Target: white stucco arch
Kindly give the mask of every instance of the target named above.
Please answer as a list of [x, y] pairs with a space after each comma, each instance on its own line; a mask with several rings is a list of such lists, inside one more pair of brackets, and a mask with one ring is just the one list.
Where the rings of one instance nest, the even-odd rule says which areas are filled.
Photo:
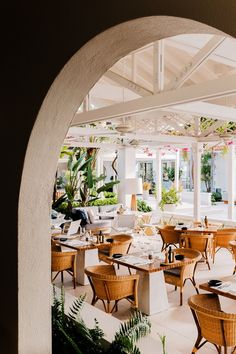
[[81, 48], [69, 61], [58, 75], [43, 102], [31, 134], [25, 158], [20, 192], [19, 207], [18, 255], [19, 303], [19, 353], [25, 354], [40, 353], [51, 353], [50, 293], [50, 236], [49, 224], [50, 206], [54, 177], [60, 148], [72, 120], [83, 99], [91, 88], [108, 69], [118, 60], [130, 52], [151, 42], [164, 38], [185, 33], [208, 33], [221, 35], [225, 34], [209, 26], [190, 20], [181, 18], [160, 16], [142, 18], [120, 24], [98, 35]]

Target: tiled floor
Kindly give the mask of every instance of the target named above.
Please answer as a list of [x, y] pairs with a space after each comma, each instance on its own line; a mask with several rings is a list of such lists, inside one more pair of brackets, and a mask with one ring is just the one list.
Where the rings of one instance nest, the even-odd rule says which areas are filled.
[[[166, 335], [167, 339], [167, 354], [187, 354], [191, 353], [192, 348], [196, 339], [197, 333], [190, 309], [187, 304], [187, 298], [196, 292], [190, 282], [187, 282], [185, 287], [184, 296], [184, 302], [183, 306], [179, 307], [179, 291], [174, 291], [173, 286], [167, 285], [167, 289], [169, 302], [169, 310], [149, 317], [152, 325], [152, 331], [149, 338], [142, 339], [142, 353], [151, 354], [162, 353], [158, 334]], [[222, 250], [217, 254], [215, 263], [210, 271], [208, 269], [204, 263], [198, 265], [195, 278], [198, 285], [210, 279], [220, 279], [232, 275], [233, 267], [234, 263], [231, 256], [227, 250]], [[89, 285], [85, 286], [78, 286], [74, 291], [70, 278], [66, 278], [64, 283], [66, 292], [76, 296], [86, 293], [87, 295], [87, 301], [90, 302], [92, 297], [91, 289]], [[126, 300], [122, 300], [119, 305], [118, 312], [111, 315], [121, 320], [125, 320], [129, 318], [130, 312], [129, 304]], [[236, 311], [235, 301], [221, 297], [222, 306], [225, 311], [235, 313]], [[204, 354], [216, 353], [216, 350], [213, 345], [207, 343], [207, 344], [197, 352]], [[157, 343], [155, 350], [150, 348], [150, 337], [155, 340]], [[103, 310], [102, 302], [99, 303], [95, 306]], [[127, 271], [124, 267], [117, 272], [123, 273]]]

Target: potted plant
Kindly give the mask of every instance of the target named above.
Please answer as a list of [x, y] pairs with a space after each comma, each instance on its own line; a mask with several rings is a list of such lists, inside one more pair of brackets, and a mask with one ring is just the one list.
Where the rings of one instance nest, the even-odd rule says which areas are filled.
[[143, 200], [147, 200], [149, 196], [149, 190], [151, 189], [151, 185], [150, 182], [144, 181], [143, 184]]
[[75, 299], [67, 315], [65, 312], [65, 302], [64, 287], [61, 288], [61, 297], [57, 299], [54, 286], [54, 299], [52, 309], [52, 352], [56, 354], [110, 354], [114, 353], [119, 354], [141, 354], [140, 350], [135, 344], [139, 339], [150, 333], [151, 325], [147, 317], [137, 310], [133, 312], [129, 320], [122, 324], [119, 329], [115, 334], [113, 341], [110, 343], [105, 340], [105, 335], [96, 319], [94, 321], [94, 328], [88, 328], [82, 318], [80, 313], [85, 301], [86, 295], [81, 295], [79, 298]]
[[160, 209], [163, 211], [173, 211], [175, 208], [180, 202], [180, 197], [179, 193], [173, 185], [169, 190], [168, 190], [164, 188], [162, 190], [162, 198], [159, 204]]

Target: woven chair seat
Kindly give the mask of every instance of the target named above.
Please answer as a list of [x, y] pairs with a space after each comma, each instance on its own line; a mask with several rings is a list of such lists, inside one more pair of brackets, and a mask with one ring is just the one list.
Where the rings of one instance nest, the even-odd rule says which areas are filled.
[[168, 274], [178, 277], [180, 277], [181, 272], [181, 268], [174, 268], [172, 269], [166, 270], [165, 269], [164, 274]]

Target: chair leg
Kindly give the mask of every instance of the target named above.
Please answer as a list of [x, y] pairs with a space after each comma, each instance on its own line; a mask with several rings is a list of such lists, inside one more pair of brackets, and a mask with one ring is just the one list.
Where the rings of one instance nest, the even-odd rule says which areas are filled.
[[61, 271], [61, 281], [63, 284], [63, 271]]
[[180, 306], [182, 306], [183, 302], [183, 289], [181, 286], [180, 291]]
[[74, 289], [76, 288], [76, 279], [77, 278], [73, 277], [73, 281]]
[[211, 269], [210, 266], [208, 258], [207, 252], [205, 252], [205, 257], [207, 265], [209, 270]]
[[198, 351], [200, 342], [201, 342], [202, 338], [203, 337], [199, 334], [198, 333], [198, 337], [196, 341], [193, 349], [192, 350], [192, 354], [196, 353]]
[[175, 292], [177, 290], [177, 286], [175, 284]]
[[199, 290], [198, 289], [194, 278], [190, 279], [192, 278], [189, 278], [195, 288], [195, 289], [197, 293], [198, 294], [199, 294]]

